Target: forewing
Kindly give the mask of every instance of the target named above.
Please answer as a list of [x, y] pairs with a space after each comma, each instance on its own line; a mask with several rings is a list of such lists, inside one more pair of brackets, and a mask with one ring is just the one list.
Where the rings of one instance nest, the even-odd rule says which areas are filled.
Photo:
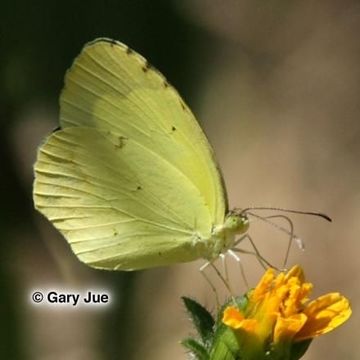
[[[210, 214], [209, 227], [223, 223], [227, 205], [226, 197], [220, 173], [215, 162], [212, 150], [206, 138], [190, 110], [176, 91], [159, 72], [152, 68], [144, 58], [121, 43], [106, 39], [99, 39], [86, 46], [66, 75], [65, 86], [60, 99], [61, 115], [61, 127], [86, 126], [104, 130], [114, 135], [140, 143], [145, 151], [150, 150], [173, 165], [181, 176], [187, 178], [199, 191]], [[175, 190], [182, 192], [182, 188]]]

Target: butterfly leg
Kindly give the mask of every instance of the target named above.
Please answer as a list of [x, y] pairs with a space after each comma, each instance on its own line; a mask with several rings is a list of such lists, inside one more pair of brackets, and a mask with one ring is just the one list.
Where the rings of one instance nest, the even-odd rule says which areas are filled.
[[[227, 262], [226, 254], [220, 254], [219, 256], [221, 260], [222, 264], [223, 271], [224, 275], [224, 279], [227, 284], [230, 284], [229, 280], [229, 276]], [[230, 285], [229, 286], [230, 288]]]
[[[243, 236], [235, 242], [234, 246], [231, 250], [235, 252], [252, 255], [256, 257], [259, 263], [265, 270], [269, 267], [276, 269], [278, 268], [274, 266], [261, 255], [254, 242], [249, 234], [246, 234]], [[251, 245], [254, 250], [254, 252], [241, 249], [237, 247], [236, 246], [245, 239], [249, 241]]]
[[[232, 289], [231, 289], [228, 278], [228, 275], [227, 266], [225, 262], [224, 268], [225, 278], [219, 270], [215, 265], [213, 261], [210, 261], [201, 266], [200, 271], [203, 276], [208, 283], [215, 294], [217, 303], [219, 306], [219, 300], [216, 288], [215, 287], [208, 276], [205, 271], [209, 266], [211, 266], [226, 288], [230, 294], [232, 298], [234, 298]], [[223, 261], [223, 265], [225, 260], [221, 257]]]
[[201, 266], [199, 270], [201, 274], [204, 278], [214, 293], [215, 295], [216, 302], [218, 309], [220, 306], [220, 304], [218, 294], [216, 288], [206, 273], [206, 270], [212, 263], [208, 261], [208, 262]]
[[228, 271], [227, 252], [224, 254], [220, 254], [219, 256], [221, 260], [222, 264], [223, 270], [224, 275], [222, 281], [223, 281], [231, 296], [234, 300], [234, 292], [230, 284], [229, 272]]
[[232, 297], [232, 291], [230, 287], [229, 283], [225, 277], [224, 279], [224, 277], [214, 264], [213, 262], [210, 262], [210, 265], [214, 270], [220, 279], [223, 283], [224, 285], [231, 295]]
[[[280, 214], [281, 215], [274, 215], [265, 217], [265, 219], [269, 219], [280, 218], [285, 220], [288, 222], [290, 230], [288, 232], [285, 228], [285, 232], [289, 234], [289, 239], [287, 247], [285, 254], [283, 265], [283, 268], [285, 271], [288, 260], [290, 252], [291, 246], [294, 240], [297, 244], [300, 249], [300, 250], [304, 250], [304, 245], [303, 241], [299, 237], [294, 234], [294, 228], [292, 220], [288, 217], [284, 215]], [[280, 230], [284, 230], [284, 228], [280, 227], [279, 228]]]
[[247, 289], [249, 289], [249, 286], [245, 272], [241, 259], [241, 258], [230, 249], [228, 251], [227, 249], [227, 254], [233, 258], [236, 262], [239, 268], [242, 278]]

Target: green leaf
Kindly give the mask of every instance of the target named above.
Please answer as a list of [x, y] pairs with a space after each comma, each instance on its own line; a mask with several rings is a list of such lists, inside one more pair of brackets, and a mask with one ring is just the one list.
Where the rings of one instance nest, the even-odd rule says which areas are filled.
[[306, 340], [299, 342], [293, 342], [290, 340], [287, 342], [282, 342], [275, 344], [273, 344], [272, 348], [268, 354], [267, 359], [272, 360], [299, 360], [304, 355], [308, 348], [312, 340], [311, 338], [310, 340]]
[[181, 344], [186, 348], [194, 355], [196, 360], [209, 360], [209, 355], [205, 347], [197, 341], [196, 340], [191, 338], [187, 338], [182, 341]]
[[210, 360], [241, 360], [240, 354], [240, 350], [238, 341], [235, 334], [231, 329], [224, 325], [220, 325], [217, 329], [215, 334], [212, 348], [210, 354]]
[[213, 327], [215, 322], [210, 312], [201, 305], [194, 300], [186, 297], [182, 297], [182, 299], [188, 312], [195, 327], [198, 333], [204, 344], [209, 344], [212, 340], [214, 331]]
[[304, 355], [308, 348], [312, 340], [313, 339], [308, 339], [310, 340], [306, 340], [299, 342], [295, 342], [291, 347], [290, 356], [290, 360], [297, 360], [301, 358]]

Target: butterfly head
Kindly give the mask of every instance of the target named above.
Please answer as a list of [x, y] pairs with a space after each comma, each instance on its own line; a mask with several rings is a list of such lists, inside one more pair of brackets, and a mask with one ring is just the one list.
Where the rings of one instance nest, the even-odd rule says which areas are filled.
[[249, 220], [247, 215], [246, 212], [233, 212], [233, 211], [228, 213], [225, 219], [223, 227], [225, 232], [230, 234], [233, 235], [243, 234], [244, 233], [248, 230], [249, 226]]
[[244, 233], [248, 230], [249, 226], [249, 220], [245, 212], [240, 212], [230, 211], [226, 216], [223, 224], [214, 227], [212, 232], [212, 236], [209, 242], [207, 242], [208, 246], [207, 251], [205, 258], [209, 259], [209, 260], [217, 258], [220, 254], [225, 252], [229, 249], [234, 245], [236, 235], [239, 235]]

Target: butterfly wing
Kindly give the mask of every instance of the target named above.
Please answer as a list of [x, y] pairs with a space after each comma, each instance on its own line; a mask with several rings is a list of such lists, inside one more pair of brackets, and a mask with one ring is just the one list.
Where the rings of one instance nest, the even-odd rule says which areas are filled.
[[202, 256], [193, 245], [200, 239], [209, 239], [213, 225], [222, 224], [227, 205], [221, 178], [209, 144], [191, 112], [173, 87], [139, 55], [120, 43], [105, 39], [100, 39], [86, 46], [66, 75], [64, 88], [60, 100], [60, 123], [62, 130], [52, 134], [44, 145], [40, 148], [35, 169], [34, 199], [36, 207], [63, 233], [80, 259], [92, 266], [109, 269], [135, 269], [193, 260]]

